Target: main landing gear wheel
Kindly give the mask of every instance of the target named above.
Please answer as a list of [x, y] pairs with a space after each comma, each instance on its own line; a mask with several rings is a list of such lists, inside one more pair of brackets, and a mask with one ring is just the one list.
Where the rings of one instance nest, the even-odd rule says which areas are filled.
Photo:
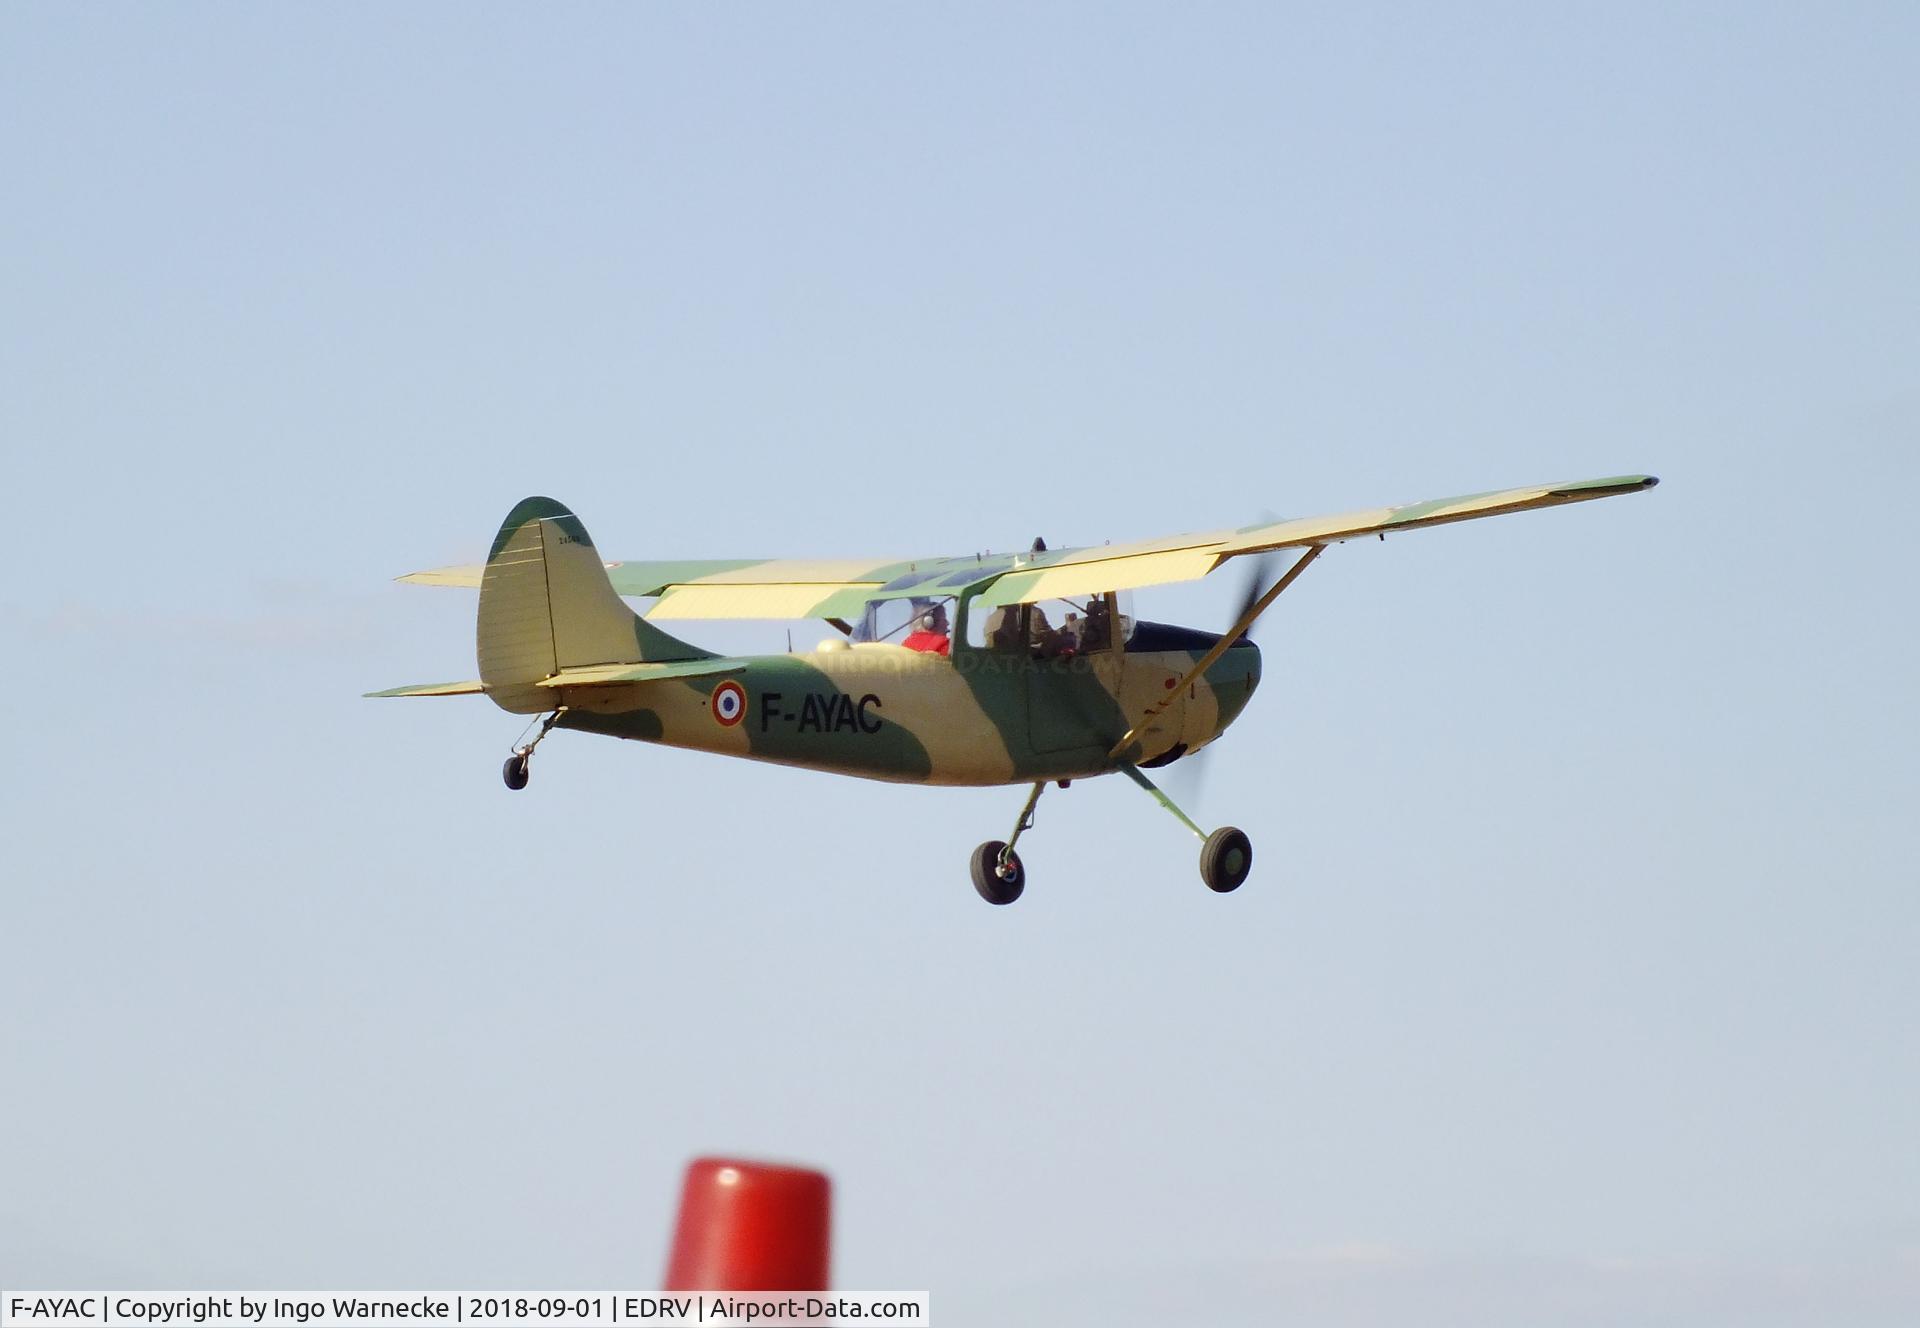
[[529, 769], [528, 752], [517, 752], [505, 760], [502, 770], [503, 781], [508, 789], [517, 791], [525, 788], [529, 780]]
[[1023, 892], [1025, 881], [1024, 868], [1017, 854], [1006, 851], [1006, 865], [1002, 867], [1002, 855], [1007, 847], [1002, 841], [989, 841], [978, 846], [971, 856], [970, 865], [973, 882], [978, 893], [991, 905], [1008, 905], [1018, 900]]
[[1238, 828], [1227, 826], [1217, 830], [1206, 839], [1201, 853], [1200, 868], [1202, 879], [1214, 892], [1225, 893], [1235, 890], [1247, 879], [1252, 863], [1252, 851], [1249, 838]]

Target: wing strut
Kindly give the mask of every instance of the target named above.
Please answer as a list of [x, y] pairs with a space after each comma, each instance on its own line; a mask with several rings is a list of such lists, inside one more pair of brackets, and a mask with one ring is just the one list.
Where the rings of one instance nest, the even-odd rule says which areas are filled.
[[1248, 607], [1239, 619], [1192, 668], [1167, 690], [1165, 696], [1148, 707], [1139, 724], [1129, 730], [1110, 750], [1108, 759], [1117, 759], [1132, 743], [1140, 729], [1164, 710], [1189, 686], [1219, 659], [1251, 625], [1298, 577], [1327, 548], [1325, 544], [1316, 543], [1309, 546], [1305, 552], [1274, 585]]

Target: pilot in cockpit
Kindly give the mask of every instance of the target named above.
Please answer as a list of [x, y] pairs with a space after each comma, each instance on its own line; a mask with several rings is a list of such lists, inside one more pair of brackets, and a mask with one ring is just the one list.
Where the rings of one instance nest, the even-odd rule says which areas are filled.
[[950, 653], [951, 643], [947, 613], [944, 603], [927, 604], [916, 620], [915, 629], [900, 643], [907, 649], [946, 656]]

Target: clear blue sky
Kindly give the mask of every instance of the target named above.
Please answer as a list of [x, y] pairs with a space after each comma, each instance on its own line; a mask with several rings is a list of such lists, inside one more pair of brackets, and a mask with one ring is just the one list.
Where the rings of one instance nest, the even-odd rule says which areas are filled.
[[[0, 620], [10, 687], [0, 919], [0, 1285], [642, 1286], [659, 1274], [678, 1168], [707, 1149], [820, 1162], [839, 1182], [838, 1283], [933, 1290], [941, 1323], [1155, 1325], [1184, 1303], [1211, 1323], [1877, 1325], [1920, 1318], [1920, 1012], [1913, 523], [1920, 413], [1920, 17], [1910, 5], [1399, 6], [113, 7], [9, 4], [0, 13], [0, 485], [14, 512]], [[1117, 780], [1045, 797], [1018, 907], [981, 905], [964, 857], [1011, 826], [1020, 792], [895, 788], [559, 734], [521, 796], [498, 783], [518, 722], [479, 701], [365, 702], [362, 690], [471, 674], [472, 596], [390, 585], [397, 572], [476, 557], [513, 501], [543, 491], [572, 504], [612, 556], [909, 555], [1129, 537], [1631, 469], [1664, 477], [1653, 494], [1335, 549], [1269, 619], [1264, 690], [1218, 750], [1199, 815], [1248, 829], [1260, 859], [1238, 895], [1209, 896], [1189, 836]], [[1230, 586], [1143, 594], [1149, 615], [1220, 624]], [[780, 648], [783, 624], [695, 634], [728, 649]]]

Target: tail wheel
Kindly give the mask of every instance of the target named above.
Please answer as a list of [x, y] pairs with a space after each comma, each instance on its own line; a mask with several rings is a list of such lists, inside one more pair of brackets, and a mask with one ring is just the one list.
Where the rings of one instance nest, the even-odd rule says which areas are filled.
[[502, 770], [503, 781], [508, 789], [517, 791], [525, 788], [529, 780], [529, 761], [526, 753], [516, 753], [505, 760]]
[[[1006, 845], [1000, 841], [988, 841], [975, 848], [970, 860], [971, 875], [977, 892], [990, 904], [1005, 906], [1019, 899], [1024, 890], [1025, 880], [1024, 868], [1017, 854], [1006, 851]], [[1001, 859], [1004, 851], [1006, 859], [1004, 866]]]
[[1201, 855], [1200, 868], [1202, 878], [1208, 887], [1219, 894], [1234, 891], [1247, 879], [1252, 863], [1252, 851], [1250, 841], [1244, 832], [1228, 825], [1217, 830], [1206, 839]]

